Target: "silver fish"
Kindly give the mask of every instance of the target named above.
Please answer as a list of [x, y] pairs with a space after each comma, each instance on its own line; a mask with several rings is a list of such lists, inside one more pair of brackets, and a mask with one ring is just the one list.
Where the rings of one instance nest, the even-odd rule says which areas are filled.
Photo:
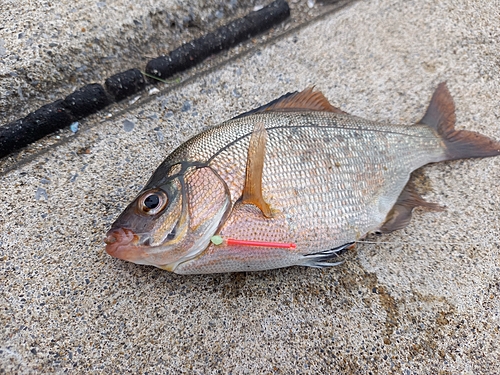
[[424, 201], [409, 181], [411, 173], [425, 164], [449, 160], [495, 156], [500, 154], [500, 143], [478, 133], [455, 129], [455, 107], [446, 85], [442, 83], [438, 87], [422, 120], [412, 125], [392, 125], [366, 120], [346, 113], [332, 106], [322, 94], [311, 89], [287, 95], [264, 106], [234, 118], [195, 136], [174, 150], [158, 168], [138, 196], [120, 215], [107, 234], [106, 251], [112, 256], [139, 264], [151, 265], [180, 274], [192, 274], [264, 270], [296, 265], [321, 267], [333, 265], [338, 252], [375, 231], [386, 233], [405, 227], [410, 221], [413, 208], [420, 205], [439, 210], [438, 205]]

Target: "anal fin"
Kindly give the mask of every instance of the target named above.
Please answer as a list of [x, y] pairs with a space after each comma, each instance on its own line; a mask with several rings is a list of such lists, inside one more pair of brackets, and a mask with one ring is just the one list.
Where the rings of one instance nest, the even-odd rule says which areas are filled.
[[267, 142], [267, 132], [262, 122], [258, 122], [255, 126], [250, 139], [247, 158], [245, 183], [241, 199], [241, 203], [246, 204], [252, 204], [259, 208], [265, 217], [269, 218], [273, 215], [268, 204], [264, 199], [262, 195], [262, 183], [266, 144]]
[[438, 204], [425, 201], [416, 190], [414, 185], [411, 180], [410, 180], [403, 190], [392, 208], [387, 215], [385, 221], [377, 231], [383, 233], [389, 233], [393, 231], [402, 229], [410, 223], [413, 209], [418, 206], [426, 207], [433, 210], [442, 211], [444, 208]]
[[[354, 242], [350, 242], [332, 249], [327, 250], [315, 253], [307, 254], [303, 256], [303, 261], [300, 265], [312, 267], [317, 268], [330, 267], [338, 265], [343, 263], [344, 261], [341, 256], [341, 253], [345, 250], [349, 250], [353, 248]], [[340, 260], [336, 262], [332, 262], [332, 260]]]

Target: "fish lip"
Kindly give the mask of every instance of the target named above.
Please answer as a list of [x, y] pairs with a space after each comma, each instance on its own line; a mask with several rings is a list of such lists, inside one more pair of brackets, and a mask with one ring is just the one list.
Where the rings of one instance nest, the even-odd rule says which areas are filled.
[[112, 227], [106, 234], [104, 241], [106, 244], [105, 250], [110, 256], [136, 264], [154, 266], [160, 268], [168, 267], [169, 263], [168, 261], [162, 262], [163, 258], [158, 259], [158, 252], [165, 252], [165, 246], [151, 246], [151, 238], [149, 234], [141, 233], [137, 233], [130, 229], [125, 227]]
[[144, 249], [139, 244], [138, 246], [139, 237], [132, 229], [118, 227], [120, 228], [112, 228], [108, 231], [104, 240], [106, 244], [105, 251], [110, 255], [116, 258], [128, 261], [135, 262], [145, 257]]

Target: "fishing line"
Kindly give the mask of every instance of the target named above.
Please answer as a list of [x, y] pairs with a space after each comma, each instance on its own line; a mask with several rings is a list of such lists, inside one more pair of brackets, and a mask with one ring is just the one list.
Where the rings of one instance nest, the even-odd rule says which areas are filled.
[[[216, 235], [211, 237], [211, 242], [215, 245], [220, 245], [224, 243], [229, 246], [234, 245], [246, 247], [266, 247], [281, 248], [296, 249], [296, 243], [290, 243], [272, 242], [262, 241], [244, 240], [229, 238], [224, 238], [218, 235]], [[486, 242], [488, 241], [480, 242], [402, 242], [380, 241], [355, 241], [353, 242], [358, 244], [391, 245], [426, 245], [430, 246], [441, 245], [452, 245], [456, 246], [463, 245], [481, 245], [485, 246], [488, 244], [500, 244], [500, 242]]]
[[485, 241], [483, 242], [402, 242], [380, 241], [355, 241], [355, 243], [362, 244], [380, 244], [403, 245], [477, 245], [496, 244], [500, 244], [498, 241], [494, 242]]

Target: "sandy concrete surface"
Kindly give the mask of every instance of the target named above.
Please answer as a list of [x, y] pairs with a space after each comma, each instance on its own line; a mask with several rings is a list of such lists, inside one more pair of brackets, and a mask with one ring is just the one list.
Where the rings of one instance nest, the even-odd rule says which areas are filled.
[[[132, 68], [144, 69], [150, 59], [166, 54], [180, 45], [265, 5], [271, 1], [233, 0], [192, 0], [187, 2], [180, 0], [147, 0], [135, 1], [113, 0], [98, 1], [76, 0], [47, 1], [43, 0], [1, 0], [0, 8], [0, 125], [25, 116], [42, 105], [64, 97], [78, 88], [94, 81], [101, 82], [113, 74]], [[293, 13], [292, 20], [302, 22], [317, 15], [323, 7], [309, 7], [306, 0], [297, 0], [290, 3]]]
[[0, 100], [0, 114], [9, 121], [21, 117], [41, 105], [67, 95], [77, 88], [93, 81], [102, 81], [110, 75], [134, 67], [143, 68], [149, 59], [167, 53], [181, 44], [224, 23], [226, 18], [240, 15], [251, 10], [250, 1], [223, 1], [219, 0], [201, 1], [190, 1], [188, 6], [180, 0], [146, 0], [136, 1], [110, 0], [103, 1], [69, 0], [56, 1], [30, 0], [2, 0], [0, 16]]
[[381, 0], [359, 1], [237, 59], [172, 90], [168, 90], [119, 112], [113, 108], [84, 122], [71, 140], [0, 176], [0, 372], [9, 373], [249, 373], [493, 374], [499, 372], [500, 288], [499, 240], [500, 226], [500, 157], [442, 163], [423, 168], [418, 183], [427, 199], [447, 206], [444, 212], [417, 210], [410, 226], [404, 230], [372, 239], [381, 243], [359, 245], [340, 267], [322, 270], [295, 267], [265, 272], [184, 277], [114, 259], [105, 254], [102, 240], [107, 229], [169, 152], [199, 131], [288, 92], [314, 85], [344, 111], [374, 120], [411, 123], [421, 118], [436, 84], [446, 80], [457, 107], [457, 128], [475, 130], [500, 140], [500, 9], [498, 2]]

